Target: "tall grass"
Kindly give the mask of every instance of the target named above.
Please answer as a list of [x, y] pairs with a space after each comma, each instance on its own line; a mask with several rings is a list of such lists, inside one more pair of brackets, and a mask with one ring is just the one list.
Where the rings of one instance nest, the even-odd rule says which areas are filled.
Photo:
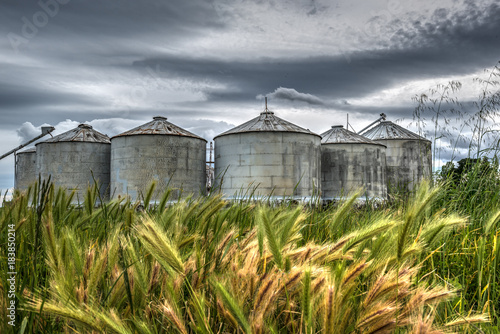
[[[434, 205], [468, 218], [468, 223], [465, 228], [441, 240], [441, 247], [432, 254], [424, 269], [432, 273], [428, 276], [435, 282], [449, 282], [460, 291], [460, 297], [450, 310], [457, 310], [463, 312], [473, 307], [489, 313], [498, 332], [500, 302], [498, 298], [500, 287], [498, 280], [499, 267], [498, 260], [499, 252], [498, 239], [500, 235], [498, 225], [500, 187], [499, 182], [499, 138], [498, 121], [500, 117], [500, 91], [499, 86], [500, 68], [498, 64], [492, 68], [484, 71], [484, 75], [474, 80], [478, 92], [476, 100], [471, 102], [460, 101], [457, 97], [462, 85], [458, 82], [451, 82], [447, 85], [442, 85], [416, 97], [417, 105], [414, 118], [420, 128], [434, 139], [434, 161], [446, 156], [451, 156], [451, 161], [445, 165], [435, 179], [441, 191]], [[456, 162], [455, 157], [465, 154], [466, 158]], [[430, 132], [428, 125], [432, 128]]]
[[265, 333], [269, 332], [340, 333], [430, 332], [449, 329], [466, 332], [486, 331], [498, 326], [497, 309], [499, 298], [497, 260], [498, 256], [499, 210], [480, 222], [473, 222], [455, 210], [443, 210], [446, 187], [432, 188], [425, 182], [408, 203], [390, 203], [383, 207], [359, 206], [353, 198], [335, 206], [303, 206], [285, 203], [272, 205], [250, 201], [228, 202], [215, 193], [207, 197], [183, 199], [166, 205], [169, 194], [165, 194], [163, 204], [139, 207], [139, 203], [113, 201], [96, 206], [96, 187], [90, 189], [81, 208], [71, 205], [71, 195], [48, 184], [37, 184], [24, 193], [16, 193], [11, 203], [6, 203], [0, 212], [1, 236], [5, 241], [7, 224], [16, 224], [18, 272], [16, 278], [17, 313], [16, 328], [8, 326], [6, 315], [6, 260], [1, 261], [1, 333], [17, 333], [23, 325], [26, 333], [94, 332], [117, 333], [217, 333], [226, 332]]

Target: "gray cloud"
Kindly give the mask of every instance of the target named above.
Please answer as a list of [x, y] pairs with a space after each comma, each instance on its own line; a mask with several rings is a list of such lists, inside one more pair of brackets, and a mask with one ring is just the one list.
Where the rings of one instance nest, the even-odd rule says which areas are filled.
[[37, 128], [30, 122], [24, 122], [17, 130], [16, 128], [16, 132], [19, 138], [21, 143], [25, 143], [41, 134], [41, 128]]
[[[265, 96], [271, 98], [286, 100], [303, 102], [314, 105], [322, 105], [325, 103], [319, 98], [311, 94], [305, 93], [301, 93], [296, 90], [292, 88], [278, 87], [274, 92], [266, 94]], [[262, 99], [265, 97], [262, 95], [257, 95], [256, 99]]]
[[[14, 0], [4, 0], [0, 6], [0, 17], [5, 24], [3, 31], [8, 26], [8, 32], [27, 38], [29, 42], [19, 48], [34, 51], [30, 44], [37, 43], [37, 48], [42, 47], [42, 51], [48, 51], [47, 47], [56, 47], [56, 51], [61, 51], [65, 53], [78, 50], [86, 50], [85, 54], [74, 54], [77, 58], [89, 56], [89, 52], [93, 54], [110, 55], [116, 45], [125, 46], [127, 40], [135, 40], [137, 45], [143, 46], [143, 42], [156, 41], [156, 45], [182, 41], [186, 38], [191, 38], [212, 29], [220, 29], [224, 26], [211, 2], [201, 0], [160, 2], [152, 0], [140, 1], [124, 0], [119, 3], [110, 0], [100, 1], [98, 4], [79, 0], [41, 0], [41, 3], [58, 3], [58, 9], [53, 17], [48, 15], [47, 23], [40, 26], [36, 22], [38, 17], [47, 12], [38, 2], [22, 2]], [[37, 32], [32, 38], [22, 33], [29, 31], [26, 21], [34, 25]], [[57, 43], [57, 39], [62, 39], [66, 41], [74, 40], [80, 42], [70, 45], [76, 49], [69, 48], [63, 43]], [[51, 45], [43, 47], [40, 42], [52, 41]], [[127, 50], [135, 50], [132, 46]]]

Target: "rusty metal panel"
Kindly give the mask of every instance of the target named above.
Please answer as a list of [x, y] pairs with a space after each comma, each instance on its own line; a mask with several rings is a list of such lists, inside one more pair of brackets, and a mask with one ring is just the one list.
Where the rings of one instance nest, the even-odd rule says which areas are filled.
[[110, 144], [110, 139], [108, 136], [101, 133], [93, 129], [91, 125], [85, 124], [81, 124], [76, 128], [68, 131], [42, 142], [45, 143], [70, 142], [84, 142], [101, 143]]
[[432, 170], [432, 164], [431, 141], [389, 121], [384, 121], [362, 134], [363, 135], [386, 146], [386, 179], [389, 194], [401, 191], [412, 191], [422, 179], [431, 177]]
[[200, 139], [206, 142], [206, 140], [194, 134], [171, 123], [167, 121], [167, 117], [157, 116], [153, 117], [153, 121], [149, 122], [125, 132], [113, 137], [113, 138], [126, 136], [143, 135], [163, 135], [182, 136], [195, 138]]
[[363, 136], [350, 131], [346, 129], [345, 130], [341, 124], [336, 126], [332, 126], [331, 129], [321, 134], [322, 139], [321, 144], [348, 144], [350, 143], [355, 144], [367, 144], [384, 146], [384, 145], [376, 142]]
[[432, 170], [432, 163], [431, 142], [420, 140], [381, 140], [387, 147], [387, 165], [386, 174], [389, 194], [394, 191], [404, 190], [413, 191], [415, 187], [422, 179], [431, 177]]
[[274, 112], [270, 111], [266, 110], [267, 111], [262, 112], [259, 116], [243, 124], [218, 135], [214, 139], [222, 136], [239, 133], [254, 132], [285, 132], [302, 133], [306, 134], [313, 135], [320, 137], [318, 134], [314, 133], [307, 129], [305, 129], [294, 124], [284, 120], [274, 115]]
[[328, 143], [321, 145], [322, 153], [321, 169], [322, 185], [322, 198], [325, 200], [332, 200], [347, 196], [358, 189], [363, 189], [366, 196], [375, 199], [385, 199], [387, 195], [387, 186], [385, 177], [386, 169], [386, 150], [385, 146], [379, 144], [363, 143]]

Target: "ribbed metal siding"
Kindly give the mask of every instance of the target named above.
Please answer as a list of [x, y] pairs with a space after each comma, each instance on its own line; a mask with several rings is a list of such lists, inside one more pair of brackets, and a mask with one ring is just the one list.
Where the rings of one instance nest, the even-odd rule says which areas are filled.
[[36, 149], [32, 148], [18, 153], [16, 155], [15, 183], [15, 188], [22, 191], [25, 190], [36, 181], [37, 176], [36, 171]]
[[432, 171], [432, 154], [430, 141], [398, 125], [388, 121], [386, 121], [363, 133], [363, 135], [386, 146], [386, 177], [389, 193], [400, 190], [407, 191], [412, 191], [419, 182], [424, 178], [430, 178]]
[[84, 124], [82, 124], [76, 128], [46, 141], [36, 144], [37, 154], [37, 175], [40, 174], [42, 179], [46, 179], [50, 176], [56, 187], [63, 187], [69, 190], [75, 190], [76, 194], [75, 201], [82, 202], [85, 194], [88, 187], [94, 185], [94, 179], [98, 182], [100, 193], [103, 200], [109, 198], [110, 157], [111, 149], [108, 137], [92, 129], [92, 127]]
[[309, 198], [319, 192], [321, 187], [320, 174], [321, 153], [320, 148], [320, 136], [276, 117], [271, 112], [264, 112], [258, 117], [242, 125], [215, 137], [215, 164], [216, 186], [220, 188], [225, 195], [230, 198], [243, 196], [249, 188], [258, 186], [254, 196], [273, 196], [278, 197], [289, 196], [299, 199]]
[[156, 180], [157, 187], [152, 199], [157, 201], [168, 187], [174, 188], [171, 199], [176, 199], [182, 194], [186, 195], [191, 194], [199, 195], [206, 193], [206, 141], [202, 138], [195, 135], [170, 123], [163, 117], [155, 117], [153, 121], [114, 137], [111, 141], [111, 190], [114, 197], [130, 195], [133, 200], [141, 199], [141, 194], [145, 195], [151, 183]]
[[384, 199], [387, 195], [387, 187], [385, 178], [386, 168], [386, 148], [382, 145], [345, 129], [341, 126], [337, 126], [320, 135], [323, 137], [321, 146], [322, 156], [321, 166], [322, 188], [322, 198], [325, 200], [337, 199], [345, 196], [359, 189], [364, 189], [364, 194], [370, 198]]

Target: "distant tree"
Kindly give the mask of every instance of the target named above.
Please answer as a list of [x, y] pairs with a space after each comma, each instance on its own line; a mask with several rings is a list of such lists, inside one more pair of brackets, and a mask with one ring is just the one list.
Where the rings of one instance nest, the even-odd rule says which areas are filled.
[[498, 182], [498, 159], [489, 159], [485, 157], [479, 159], [465, 158], [458, 161], [458, 167], [452, 162], [448, 162], [442, 167], [440, 175], [442, 180], [446, 180], [452, 183], [456, 186], [463, 182], [469, 182], [473, 179], [483, 178], [490, 178], [496, 182]]

